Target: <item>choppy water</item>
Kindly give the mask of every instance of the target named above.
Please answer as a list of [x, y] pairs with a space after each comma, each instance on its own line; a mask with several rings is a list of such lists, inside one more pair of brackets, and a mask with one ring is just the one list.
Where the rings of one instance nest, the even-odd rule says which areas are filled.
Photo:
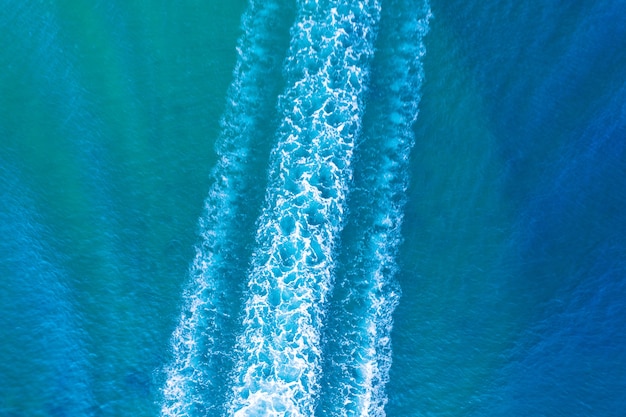
[[626, 406], [626, 216], [623, 209], [626, 199], [626, 21], [623, 1], [526, 4], [393, 0], [206, 3], [38, 1], [5, 1], [0, 16], [0, 228], [3, 238], [0, 244], [0, 416], [511, 416], [621, 416]]

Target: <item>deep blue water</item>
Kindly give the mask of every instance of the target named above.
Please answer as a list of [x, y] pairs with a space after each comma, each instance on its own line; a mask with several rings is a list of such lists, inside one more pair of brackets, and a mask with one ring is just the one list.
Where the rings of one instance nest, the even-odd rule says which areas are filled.
[[626, 408], [626, 164], [626, 4], [619, 0], [540, 3], [402, 0], [197, 3], [44, 0], [27, 3], [5, 0], [0, 17], [0, 230], [0, 416], [533, 416], [621, 416]]

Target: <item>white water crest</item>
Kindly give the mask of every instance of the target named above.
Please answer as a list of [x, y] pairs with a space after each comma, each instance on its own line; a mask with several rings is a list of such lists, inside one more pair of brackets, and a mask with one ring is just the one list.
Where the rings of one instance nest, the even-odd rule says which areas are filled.
[[190, 270], [190, 280], [183, 297], [184, 302], [178, 323], [171, 340], [172, 361], [164, 370], [166, 377], [162, 392], [161, 416], [186, 416], [209, 413], [216, 414], [224, 407], [224, 367], [232, 366], [230, 352], [235, 339], [229, 344], [230, 338], [224, 332], [234, 315], [229, 313], [237, 303], [233, 293], [233, 281], [245, 280], [245, 261], [237, 257], [242, 248], [241, 239], [236, 227], [247, 204], [242, 196], [244, 190], [250, 186], [246, 173], [253, 140], [262, 122], [259, 110], [264, 95], [269, 94], [273, 51], [276, 45], [273, 21], [281, 6], [276, 1], [251, 1], [242, 19], [242, 35], [237, 44], [237, 60], [227, 98], [227, 106], [221, 121], [221, 133], [215, 145], [219, 159], [212, 172], [212, 185], [204, 205], [204, 213], [199, 222], [202, 241], [196, 248], [196, 255]]
[[400, 289], [395, 280], [397, 253], [402, 240], [401, 231], [408, 179], [408, 163], [411, 149], [415, 140], [412, 127], [417, 117], [423, 71], [421, 60], [425, 52], [423, 41], [431, 14], [428, 2], [423, 3], [421, 11], [407, 6], [405, 1], [393, 1], [388, 4], [395, 12], [392, 23], [380, 32], [381, 41], [394, 47], [387, 50], [378, 51], [372, 77], [372, 89], [380, 97], [368, 104], [362, 141], [356, 149], [359, 170], [355, 176], [354, 190], [349, 201], [351, 220], [346, 232], [358, 238], [345, 243], [342, 269], [344, 276], [338, 278], [334, 301], [339, 306], [336, 316], [331, 318], [332, 331], [327, 333], [333, 353], [327, 360], [330, 374], [327, 378], [324, 415], [341, 416], [384, 416], [387, 397], [385, 390], [391, 364], [391, 331], [393, 323], [393, 313], [399, 301]]
[[365, 94], [380, 8], [379, 2], [369, 0], [361, 2], [333, 1], [301, 1], [285, 67], [288, 84], [279, 104], [283, 119], [277, 133], [277, 144], [271, 153], [272, 164], [264, 209], [258, 221], [257, 248], [253, 256], [243, 317], [243, 330], [238, 340], [238, 361], [233, 374], [233, 393], [228, 412], [234, 416], [313, 416], [319, 389], [321, 352], [320, 339], [328, 293], [331, 287], [334, 264], [333, 254], [342, 225], [347, 192], [352, 175], [351, 161], [355, 142], [361, 128]]

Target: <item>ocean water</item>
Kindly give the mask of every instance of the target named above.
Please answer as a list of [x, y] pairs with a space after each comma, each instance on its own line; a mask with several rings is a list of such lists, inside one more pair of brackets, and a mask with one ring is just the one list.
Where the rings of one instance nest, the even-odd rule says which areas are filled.
[[0, 416], [466, 416], [622, 416], [626, 405], [626, 37], [625, 2], [619, 0], [525, 3], [426, 0], [185, 2], [48, 0], [28, 1], [4, 0], [0, 20], [0, 359]]

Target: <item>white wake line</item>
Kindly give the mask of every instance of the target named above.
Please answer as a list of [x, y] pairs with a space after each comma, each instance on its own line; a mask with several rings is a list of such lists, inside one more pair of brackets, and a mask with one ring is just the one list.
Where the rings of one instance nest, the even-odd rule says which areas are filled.
[[272, 154], [275, 165], [270, 178], [265, 209], [259, 220], [256, 251], [253, 260], [243, 323], [244, 330], [238, 341], [239, 361], [235, 371], [230, 414], [237, 416], [312, 416], [319, 387], [320, 359], [320, 329], [334, 264], [332, 253], [341, 226], [348, 183], [351, 177], [350, 163], [356, 134], [360, 131], [364, 91], [369, 69], [362, 64], [369, 61], [373, 50], [373, 30], [378, 20], [379, 6], [377, 2], [360, 3], [355, 13], [350, 4], [332, 3], [327, 10], [320, 10], [319, 4], [302, 2], [297, 23], [292, 30], [292, 39], [286, 71], [293, 81], [281, 100], [285, 117], [279, 131], [279, 142]]
[[376, 188], [384, 192], [377, 198], [372, 197], [371, 206], [381, 208], [378, 219], [363, 230], [363, 236], [370, 236], [365, 246], [367, 254], [357, 257], [362, 261], [351, 264], [352, 272], [348, 276], [364, 273], [365, 277], [358, 277], [369, 282], [365, 313], [358, 328], [362, 331], [359, 339], [367, 342], [360, 345], [353, 339], [344, 341], [344, 347], [352, 353], [352, 358], [361, 358], [349, 366], [344, 373], [344, 381], [350, 380], [350, 370], [361, 377], [356, 386], [346, 386], [343, 390], [344, 405], [352, 404], [357, 410], [337, 407], [332, 415], [341, 416], [355, 415], [363, 416], [385, 416], [384, 408], [388, 400], [385, 390], [391, 364], [391, 331], [393, 323], [392, 315], [399, 301], [399, 288], [394, 280], [397, 268], [395, 260], [402, 239], [401, 230], [405, 200], [404, 194], [408, 183], [407, 172], [409, 154], [415, 140], [411, 129], [418, 112], [419, 92], [423, 74], [421, 59], [425, 52], [423, 38], [428, 31], [428, 21], [432, 15], [427, 1], [424, 1], [424, 16], [418, 19], [419, 13], [407, 24], [399, 25], [394, 36], [398, 51], [391, 63], [383, 68], [385, 86], [389, 86], [385, 96], [390, 98], [390, 103], [385, 103], [389, 113], [373, 111], [376, 121], [371, 126], [384, 126], [377, 132], [375, 127], [364, 132], [364, 136], [378, 136], [384, 139], [386, 145], [379, 150], [387, 162], [378, 169], [376, 178], [368, 178], [368, 183], [376, 183]]
[[[184, 303], [177, 326], [173, 333], [171, 341], [173, 360], [165, 369], [166, 381], [162, 391], [163, 397], [161, 416], [189, 416], [195, 407], [221, 407], [223, 404], [206, 404], [209, 394], [224, 387], [215, 387], [211, 379], [213, 373], [223, 371], [214, 369], [215, 356], [229, 353], [215, 350], [221, 323], [225, 317], [223, 304], [229, 302], [224, 295], [224, 271], [229, 265], [223, 265], [230, 249], [240, 237], [232, 235], [232, 227], [239, 213], [240, 195], [245, 185], [244, 174], [250, 149], [250, 140], [261, 121], [249, 114], [257, 105], [256, 101], [261, 94], [261, 83], [270, 69], [265, 58], [269, 33], [268, 28], [275, 12], [280, 5], [276, 2], [251, 0], [248, 9], [242, 19], [243, 33], [237, 44], [237, 62], [233, 73], [234, 81], [229, 87], [226, 111], [221, 121], [222, 131], [216, 145], [219, 159], [211, 174], [213, 182], [204, 205], [204, 213], [199, 222], [203, 242], [196, 247], [196, 255], [190, 270], [190, 281], [183, 295]], [[209, 357], [204, 356], [205, 351], [209, 353]]]

